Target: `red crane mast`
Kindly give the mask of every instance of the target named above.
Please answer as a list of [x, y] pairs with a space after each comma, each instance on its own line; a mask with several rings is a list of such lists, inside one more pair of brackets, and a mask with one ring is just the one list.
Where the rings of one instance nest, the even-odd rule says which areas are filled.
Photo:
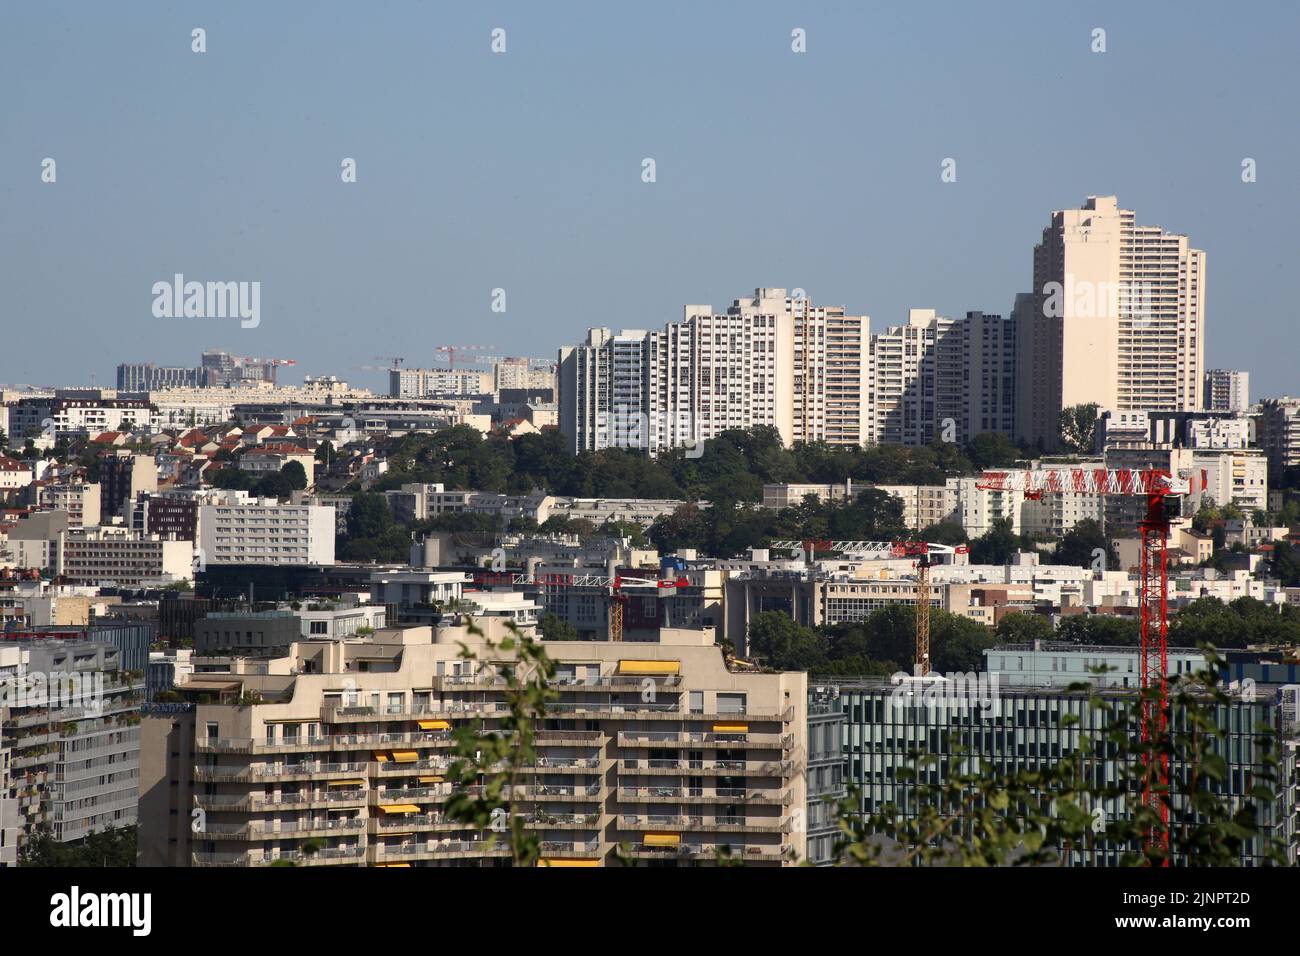
[[1144, 745], [1142, 802], [1155, 813], [1160, 824], [1147, 834], [1147, 846], [1159, 845], [1167, 851], [1169, 844], [1169, 806], [1165, 796], [1169, 789], [1169, 766], [1166, 752], [1153, 760], [1147, 746], [1156, 745], [1167, 734], [1167, 660], [1168, 602], [1167, 547], [1172, 513], [1180, 496], [1205, 488], [1206, 476], [1203, 470], [1193, 479], [1176, 476], [1163, 469], [1117, 469], [1077, 467], [985, 472], [975, 485], [979, 489], [1023, 493], [1026, 498], [1039, 499], [1045, 494], [1080, 493], [1145, 497], [1146, 511], [1139, 525], [1141, 544], [1139, 568], [1140, 635], [1141, 739]]

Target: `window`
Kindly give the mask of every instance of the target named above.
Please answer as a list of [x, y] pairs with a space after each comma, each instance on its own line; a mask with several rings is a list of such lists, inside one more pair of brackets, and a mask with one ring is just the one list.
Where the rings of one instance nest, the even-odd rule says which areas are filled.
[[689, 709], [691, 713], [696, 714], [703, 713], [704, 709], [704, 696], [703, 691], [690, 691]]
[[744, 713], [746, 706], [746, 693], [717, 693], [717, 713], [726, 714], [733, 714]]

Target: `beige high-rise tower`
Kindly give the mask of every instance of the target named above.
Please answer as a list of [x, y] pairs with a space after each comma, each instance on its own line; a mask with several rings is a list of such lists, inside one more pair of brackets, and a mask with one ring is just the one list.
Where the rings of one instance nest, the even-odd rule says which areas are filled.
[[1021, 436], [1054, 447], [1058, 440], [1060, 410], [1073, 405], [1095, 403], [1103, 409], [1177, 411], [1199, 409], [1203, 377], [1205, 252], [1191, 248], [1187, 237], [1166, 232], [1162, 227], [1136, 225], [1133, 211], [1120, 209], [1115, 196], [1092, 196], [1078, 209], [1056, 211], [1035, 250], [1032, 307], [1019, 323], [1018, 419]]

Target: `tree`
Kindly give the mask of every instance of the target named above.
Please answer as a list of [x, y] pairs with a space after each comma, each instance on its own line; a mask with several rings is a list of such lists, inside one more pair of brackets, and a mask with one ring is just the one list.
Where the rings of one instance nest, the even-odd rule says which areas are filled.
[[1060, 435], [1062, 444], [1069, 450], [1079, 454], [1091, 454], [1095, 449], [1096, 430], [1099, 408], [1096, 402], [1071, 406], [1062, 410], [1060, 417]]
[[967, 544], [968, 538], [965, 529], [958, 521], [943, 521], [924, 528], [919, 534], [920, 540], [931, 543], [958, 546]]
[[1004, 434], [993, 432], [984, 432], [973, 437], [966, 447], [965, 452], [974, 468], [980, 470], [991, 468], [1012, 466], [1023, 457], [1020, 449]]
[[1115, 646], [1134, 647], [1140, 645], [1139, 621], [1135, 618], [1100, 614], [1080, 614], [1064, 617], [1057, 628], [1057, 639], [1064, 642], [1093, 646]]
[[815, 670], [825, 662], [825, 639], [815, 631], [797, 624], [789, 614], [778, 611], [766, 611], [755, 615], [750, 623], [748, 634], [748, 654], [779, 670]]
[[538, 628], [544, 641], [575, 641], [579, 639], [576, 629], [570, 624], [553, 613], [548, 612], [539, 619]]
[[1026, 612], [1015, 611], [1007, 614], [999, 621], [994, 631], [997, 643], [1020, 644], [1030, 644], [1038, 640], [1052, 640], [1055, 636], [1051, 621], [1042, 615]]
[[308, 486], [308, 477], [304, 467], [299, 461], [288, 461], [280, 470], [280, 474], [286, 481], [289, 490], [305, 490]]
[[[512, 623], [508, 626], [511, 634], [496, 643], [484, 638], [484, 648], [496, 658], [504, 654], [511, 658], [497, 663], [482, 662], [463, 642], [460, 656], [504, 681], [506, 711], [497, 718], [499, 729], [487, 732], [480, 718], [455, 731], [454, 760], [446, 773], [454, 791], [443, 806], [448, 818], [472, 824], [489, 833], [488, 846], [505, 832], [514, 867], [538, 866], [541, 854], [540, 832], [527, 826], [529, 821], [517, 812], [516, 794], [523, 783], [525, 767], [536, 764], [535, 733], [544, 720], [548, 703], [560, 695], [550, 686], [557, 669], [540, 642], [523, 633]], [[470, 626], [470, 634], [482, 634], [476, 626]]]
[[1104, 569], [1119, 569], [1119, 557], [1113, 546], [1107, 539], [1099, 522], [1093, 519], [1083, 519], [1064, 535], [1056, 549], [1054, 563], [1088, 568], [1094, 567], [1099, 556], [1104, 562]]
[[1023, 542], [1021, 537], [1012, 530], [1011, 518], [997, 518], [992, 522], [988, 532], [970, 542], [970, 563], [975, 564], [985, 564], [1004, 565], [1010, 562], [1011, 558], [1021, 549]]

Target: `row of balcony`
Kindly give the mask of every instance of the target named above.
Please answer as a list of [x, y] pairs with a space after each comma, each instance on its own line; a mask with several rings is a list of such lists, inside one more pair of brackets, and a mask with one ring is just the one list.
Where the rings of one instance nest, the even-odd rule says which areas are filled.
[[[191, 853], [191, 865], [198, 867], [258, 867], [292, 863], [298, 866], [403, 862], [419, 859], [470, 857], [505, 857], [510, 855], [510, 847], [504, 841], [476, 840], [428, 840], [389, 844], [378, 844], [323, 848], [313, 853], [294, 850], [271, 852], [206, 851]], [[729, 857], [740, 860], [781, 861], [785, 854], [781, 845], [765, 845], [691, 842], [671, 845], [633, 844], [630, 853], [633, 857], [651, 859], [712, 859]], [[603, 858], [609, 849], [599, 840], [582, 841], [543, 841], [539, 848], [543, 858]]]

